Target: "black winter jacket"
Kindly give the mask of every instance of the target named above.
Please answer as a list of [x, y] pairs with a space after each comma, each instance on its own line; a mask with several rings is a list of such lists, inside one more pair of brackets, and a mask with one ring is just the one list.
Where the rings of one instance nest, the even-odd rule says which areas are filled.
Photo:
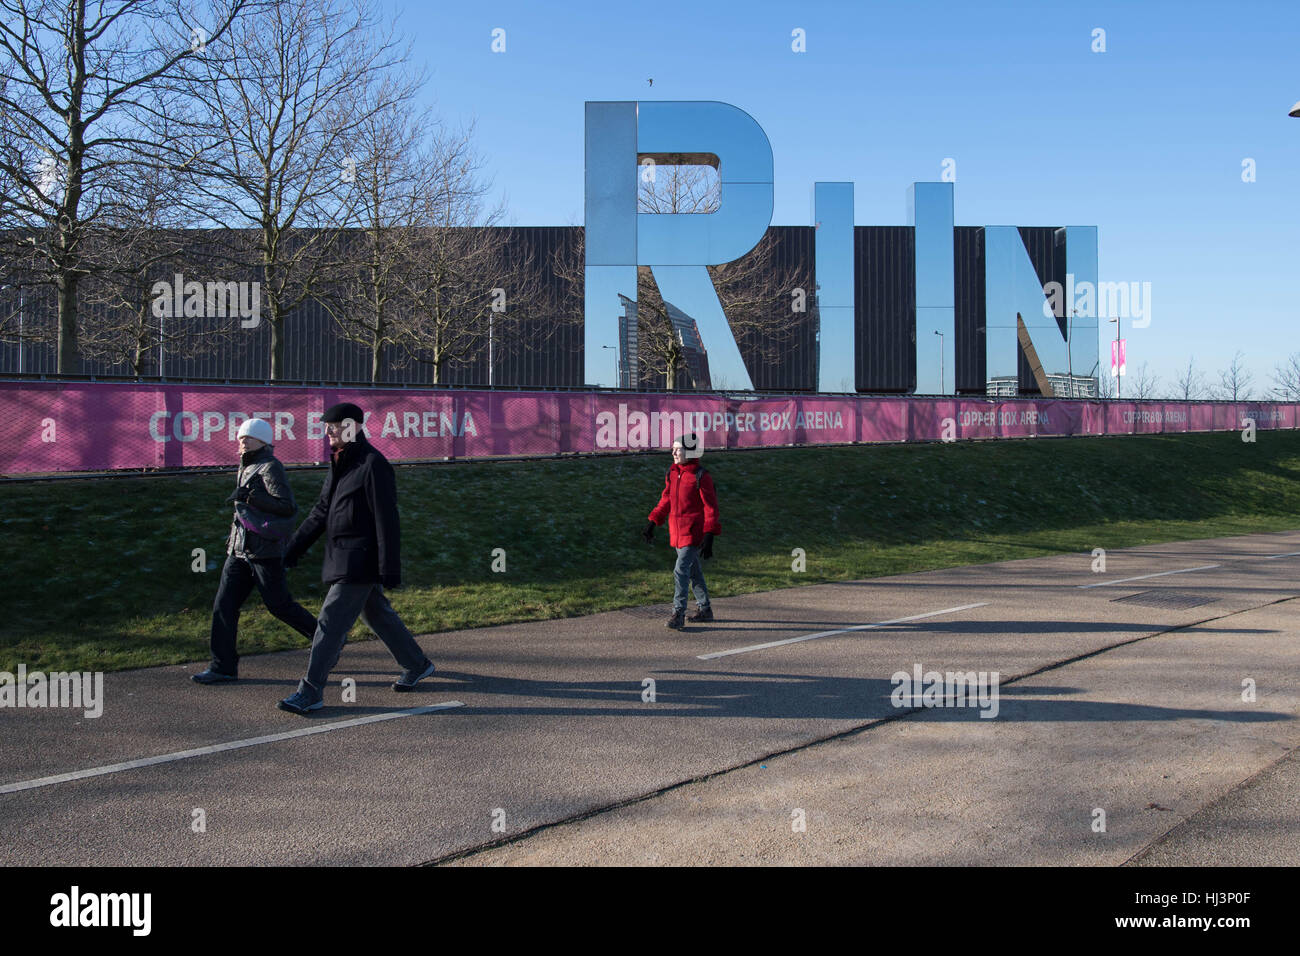
[[[267, 515], [290, 519], [298, 510], [282, 463], [274, 456], [271, 446], [264, 446], [256, 451], [241, 456], [241, 464], [237, 474], [237, 488], [250, 487], [247, 504]], [[236, 518], [233, 522], [227, 544], [227, 554], [254, 560], [279, 560], [283, 554], [284, 541], [266, 537], [246, 529]]]
[[389, 588], [400, 586], [400, 534], [394, 470], [386, 459], [360, 434], [335, 456], [317, 501], [286, 547], [285, 565], [294, 565], [322, 533], [326, 536], [321, 580], [328, 584], [339, 582], [357, 583], [378, 582]]

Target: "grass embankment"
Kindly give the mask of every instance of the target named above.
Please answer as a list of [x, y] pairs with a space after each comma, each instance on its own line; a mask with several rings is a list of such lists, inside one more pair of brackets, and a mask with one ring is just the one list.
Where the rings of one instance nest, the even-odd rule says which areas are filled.
[[[723, 531], [706, 571], [714, 596], [976, 563], [1163, 541], [1300, 528], [1300, 433], [1262, 431], [1253, 445], [1233, 433], [710, 453], [705, 460], [718, 486]], [[672, 555], [664, 527], [650, 548], [637, 535], [661, 488], [669, 457], [655, 456], [398, 468], [405, 587], [391, 595], [395, 606], [415, 633], [584, 614], [670, 600]], [[233, 475], [120, 479], [0, 485], [5, 558], [0, 580], [0, 670], [117, 669], [206, 659], [209, 618], [231, 513], [222, 502], [232, 488]], [[240, 622], [242, 654], [305, 646], [307, 642], [268, 614], [254, 593]], [[322, 598], [320, 541], [289, 579], [294, 595], [314, 612]], [[300, 470], [289, 475], [303, 511], [315, 500], [324, 472]], [[208, 571], [192, 571], [194, 548], [206, 548]], [[506, 549], [506, 573], [491, 571], [494, 548]], [[807, 572], [792, 572], [792, 549], [806, 551]]]

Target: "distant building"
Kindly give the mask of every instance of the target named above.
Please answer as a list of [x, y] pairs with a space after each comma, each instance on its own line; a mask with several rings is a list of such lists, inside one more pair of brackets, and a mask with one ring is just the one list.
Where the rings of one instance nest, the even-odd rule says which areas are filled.
[[707, 352], [704, 346], [695, 320], [669, 302], [664, 301], [665, 308], [683, 348], [685, 369], [690, 379], [685, 386], [703, 390], [712, 389]]
[[[1056, 398], [1095, 398], [1099, 396], [1098, 381], [1095, 377], [1049, 373], [1047, 377]], [[1013, 375], [992, 378], [987, 381], [987, 395], [991, 397], [1020, 397], [1022, 393], [1019, 388], [1019, 379]]]

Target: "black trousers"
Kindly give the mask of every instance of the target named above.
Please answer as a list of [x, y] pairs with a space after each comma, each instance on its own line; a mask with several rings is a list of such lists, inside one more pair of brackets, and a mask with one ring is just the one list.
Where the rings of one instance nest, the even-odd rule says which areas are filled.
[[309, 639], [313, 638], [317, 625], [316, 618], [292, 598], [287, 586], [284, 569], [280, 561], [248, 560], [227, 555], [214, 604], [211, 629], [211, 668], [221, 673], [236, 675], [238, 664], [236, 641], [239, 616], [242, 606], [256, 586], [268, 610], [276, 617]]

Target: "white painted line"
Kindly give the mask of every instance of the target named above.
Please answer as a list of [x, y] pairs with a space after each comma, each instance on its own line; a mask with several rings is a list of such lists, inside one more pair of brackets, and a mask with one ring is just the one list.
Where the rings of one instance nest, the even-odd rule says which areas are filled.
[[1094, 583], [1086, 585], [1079, 585], [1078, 588], [1083, 589], [1093, 588], [1169, 575], [1192, 572], [1220, 567], [1219, 563], [1189, 568], [1172, 570], [1122, 579]]
[[1269, 560], [1292, 556], [1300, 555], [1300, 551], [1295, 552], [1284, 553], [1280, 554], [1268, 555], [1263, 559]]
[[863, 630], [874, 629], [979, 607], [985, 606], [990, 602], [979, 602], [871, 624], [859, 625], [816, 633], [782, 640], [706, 654], [696, 656], [701, 660], [709, 660], [732, 655], [765, 649]]
[[301, 729], [213, 745], [30, 780], [0, 785], [0, 794], [11, 793], [79, 780], [87, 778], [234, 750], [373, 723], [413, 716], [464, 706], [459, 700], [414, 708], [306, 727]]

